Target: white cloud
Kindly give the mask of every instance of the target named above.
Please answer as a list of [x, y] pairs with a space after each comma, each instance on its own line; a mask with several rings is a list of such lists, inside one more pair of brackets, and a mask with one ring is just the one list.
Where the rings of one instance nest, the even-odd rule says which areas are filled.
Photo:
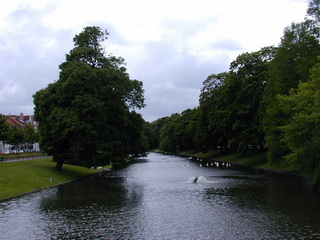
[[230, 62], [239, 54], [246, 51], [256, 51], [265, 46], [278, 44], [284, 28], [294, 21], [303, 21], [308, 3], [304, 0], [226, 0], [222, 1], [202, 0], [197, 1], [189, 0], [138, 0], [134, 1], [124, 0], [113, 1], [109, 0], [12, 0], [2, 3], [0, 11], [0, 63], [2, 67], [0, 74], [0, 113], [32, 114], [33, 110], [32, 96], [36, 91], [57, 80], [59, 72], [58, 66], [64, 61], [65, 56], [73, 47], [72, 38], [86, 26], [95, 25], [108, 29], [110, 35], [106, 45], [108, 53], [125, 58], [130, 76], [135, 79], [142, 80], [144, 84], [147, 107], [141, 111], [146, 120], [152, 120], [197, 106], [199, 93], [202, 83], [209, 74], [226, 71]]

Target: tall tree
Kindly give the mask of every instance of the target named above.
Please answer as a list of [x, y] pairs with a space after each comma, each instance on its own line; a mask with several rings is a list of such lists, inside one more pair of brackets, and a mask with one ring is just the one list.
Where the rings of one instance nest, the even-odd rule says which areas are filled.
[[202, 88], [199, 100], [200, 104], [197, 115], [197, 130], [195, 136], [195, 144], [198, 149], [205, 150], [215, 148], [219, 145], [225, 147], [227, 144], [223, 136], [225, 132], [222, 119], [222, 115], [220, 104], [222, 100], [221, 95], [223, 87], [229, 76], [229, 73], [225, 72], [224, 73], [216, 74], [209, 75], [203, 83], [203, 88]]
[[320, 56], [319, 33], [319, 28], [314, 25], [312, 20], [307, 20], [301, 23], [294, 23], [289, 27], [286, 28], [280, 44], [273, 60], [270, 66], [269, 77], [266, 83], [266, 92], [264, 101], [266, 102], [266, 111], [264, 117], [264, 128], [266, 135], [266, 140], [268, 148], [268, 162], [278, 163], [282, 162], [282, 158], [288, 151], [287, 147], [284, 145], [281, 130], [277, 127], [285, 124], [289, 117], [283, 112], [279, 106], [277, 95], [287, 95], [292, 88], [297, 88], [299, 81], [306, 82], [309, 78], [309, 71], [314, 64], [316, 63], [318, 54]]
[[273, 58], [276, 50], [274, 47], [265, 47], [258, 51], [250, 53], [244, 53], [238, 56], [230, 65], [230, 79], [227, 83], [232, 86], [234, 85], [232, 92], [228, 93], [235, 95], [234, 102], [232, 102], [234, 114], [233, 122], [231, 128], [233, 132], [229, 141], [230, 148], [239, 155], [245, 153], [249, 149], [264, 149], [264, 136], [262, 128], [262, 120], [264, 112], [264, 107], [262, 99], [264, 94], [265, 82], [267, 81], [270, 62]]
[[37, 92], [34, 96], [35, 112], [35, 117], [39, 124], [40, 140], [40, 145], [44, 151], [53, 156], [53, 160], [57, 162], [56, 169], [60, 171], [65, 161], [84, 166], [93, 166], [102, 165], [112, 161], [120, 161], [130, 154], [139, 152], [143, 149], [140, 131], [142, 130], [143, 120], [140, 114], [135, 113], [134, 109], [144, 107], [144, 102], [142, 82], [130, 79], [122, 58], [106, 54], [103, 44], [109, 34], [98, 27], [85, 27], [83, 31], [73, 38], [75, 47], [66, 56], [66, 61], [60, 65], [60, 75], [58, 81]]
[[283, 132], [283, 141], [289, 149], [289, 151], [285, 158], [287, 164], [290, 168], [304, 173], [313, 175], [316, 185], [320, 186], [320, 150], [319, 146], [320, 142], [320, 63], [317, 63], [311, 72], [311, 80], [307, 82], [301, 82], [296, 90], [291, 90], [289, 95], [278, 96], [280, 107], [288, 116], [290, 119], [278, 128]]
[[320, 22], [320, 0], [311, 0], [309, 3], [307, 11], [307, 15], [313, 19], [315, 23], [319, 26]]
[[275, 47], [264, 47], [260, 51], [249, 53], [244, 53], [238, 56], [237, 59], [230, 64], [230, 71], [226, 73], [215, 74], [211, 75], [204, 81], [200, 99], [199, 115], [198, 119], [200, 126], [207, 126], [208, 132], [202, 127], [203, 136], [206, 136], [207, 141], [211, 143], [211, 148], [219, 146], [223, 149], [230, 149], [231, 151], [240, 155], [246, 152], [249, 148], [263, 148], [264, 144], [264, 136], [262, 132], [261, 123], [263, 112], [263, 108], [262, 99], [270, 61], [272, 60], [275, 51]]

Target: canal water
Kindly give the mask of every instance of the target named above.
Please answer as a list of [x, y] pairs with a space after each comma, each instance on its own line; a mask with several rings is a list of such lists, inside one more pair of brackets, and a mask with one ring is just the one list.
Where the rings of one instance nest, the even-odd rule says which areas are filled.
[[[201, 162], [193, 162], [187, 159], [173, 156], [150, 153], [148, 157], [124, 169], [94, 176], [57, 187], [30, 194], [4, 202], [0, 203], [0, 239], [184, 239], [320, 239], [320, 196], [314, 194], [306, 184], [305, 180], [291, 177], [269, 176], [227, 168], [220, 168], [208, 167]], [[197, 183], [193, 183], [192, 179], [199, 176]]]

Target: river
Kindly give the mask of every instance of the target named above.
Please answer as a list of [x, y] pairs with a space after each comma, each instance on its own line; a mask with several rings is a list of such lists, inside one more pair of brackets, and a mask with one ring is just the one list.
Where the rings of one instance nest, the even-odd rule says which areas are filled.
[[[320, 239], [320, 196], [313, 193], [303, 179], [291, 177], [262, 175], [230, 168], [217, 168], [200, 166], [200, 162], [193, 162], [185, 158], [155, 153], [150, 153], [148, 157], [130, 165], [126, 168], [101, 175], [97, 175], [49, 189], [30, 194], [0, 203], [0, 239], [149, 239], [284, 239]], [[191, 180], [194, 176], [199, 176], [199, 182], [194, 184]]]

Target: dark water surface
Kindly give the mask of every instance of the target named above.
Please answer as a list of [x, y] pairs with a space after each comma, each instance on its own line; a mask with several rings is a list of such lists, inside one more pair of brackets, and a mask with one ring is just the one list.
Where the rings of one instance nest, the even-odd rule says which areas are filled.
[[[320, 197], [312, 193], [310, 189], [305, 187], [303, 180], [290, 177], [267, 176], [231, 169], [220, 169], [209, 167], [202, 167], [186, 159], [172, 156], [150, 153], [146, 160], [131, 165], [125, 169], [108, 173], [105, 177], [95, 176], [51, 189], [31, 194], [5, 202], [0, 203], [0, 239], [185, 239], [320, 239]], [[203, 176], [207, 178], [196, 184], [189, 182], [191, 176]]]

